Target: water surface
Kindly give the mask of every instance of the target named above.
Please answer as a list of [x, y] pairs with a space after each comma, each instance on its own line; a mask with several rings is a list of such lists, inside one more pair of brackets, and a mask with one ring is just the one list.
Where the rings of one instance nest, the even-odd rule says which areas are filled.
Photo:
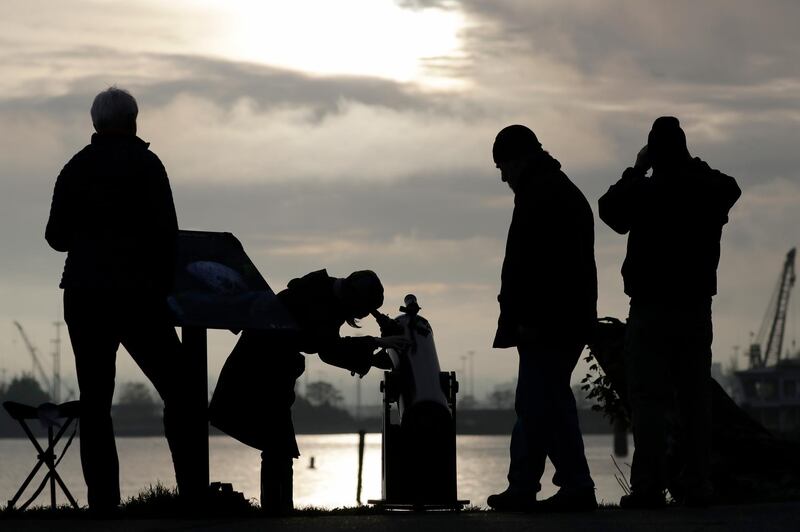
[[[356, 503], [358, 436], [354, 434], [300, 435], [298, 440], [302, 455], [294, 464], [294, 497], [296, 506], [350, 507]], [[475, 505], [485, 505], [487, 495], [506, 489], [509, 436], [458, 436], [458, 498], [468, 499]], [[166, 442], [162, 437], [120, 438], [116, 440], [120, 459], [120, 481], [123, 498], [135, 495], [151, 484], [158, 482], [168, 486], [174, 486], [174, 476]], [[210, 472], [212, 480], [231, 483], [248, 498], [258, 500], [260, 453], [225, 436], [211, 436], [210, 441]], [[4, 507], [35, 463], [35, 452], [29, 441], [22, 439], [0, 439], [0, 505]], [[587, 457], [597, 488], [598, 501], [617, 502], [623, 492], [614, 476], [616, 471], [611, 455], [612, 435], [587, 435], [585, 439]], [[381, 498], [381, 434], [368, 434], [366, 438], [362, 500]], [[86, 504], [86, 489], [82, 481], [77, 438], [57, 469], [80, 504]], [[543, 481], [542, 497], [554, 493], [556, 488], [551, 484], [552, 467], [549, 463]], [[625, 473], [629, 473], [629, 458], [617, 460]], [[46, 490], [37, 502], [46, 504], [49, 497]], [[308, 468], [312, 455], [315, 460], [315, 469]]]

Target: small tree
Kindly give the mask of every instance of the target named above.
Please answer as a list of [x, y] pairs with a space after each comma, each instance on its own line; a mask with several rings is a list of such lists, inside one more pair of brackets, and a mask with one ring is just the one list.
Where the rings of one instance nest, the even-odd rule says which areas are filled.
[[3, 400], [9, 400], [33, 406], [37, 406], [51, 400], [50, 396], [42, 389], [38, 381], [32, 376], [28, 374], [24, 374], [13, 378], [5, 389]]
[[488, 399], [489, 403], [496, 409], [508, 409], [514, 407], [515, 394], [513, 390], [505, 388], [498, 388], [489, 394]]
[[458, 402], [458, 407], [463, 410], [468, 410], [475, 409], [478, 405], [477, 401], [474, 396], [470, 394], [465, 394]]
[[336, 387], [329, 383], [324, 381], [316, 381], [308, 384], [306, 391], [306, 398], [311, 404], [316, 406], [327, 405], [337, 406], [343, 401], [343, 397], [341, 393]]
[[122, 385], [120, 390], [117, 403], [120, 405], [146, 407], [156, 407], [156, 401], [147, 385], [141, 382], [127, 382]]
[[587, 392], [582, 384], [575, 384], [571, 386], [571, 387], [576, 403], [576, 407], [579, 409], [590, 409], [596, 402], [587, 398]]

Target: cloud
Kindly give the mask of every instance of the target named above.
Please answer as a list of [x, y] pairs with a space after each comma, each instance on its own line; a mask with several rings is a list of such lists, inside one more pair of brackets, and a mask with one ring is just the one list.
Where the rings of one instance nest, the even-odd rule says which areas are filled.
[[[780, 177], [796, 177], [792, 145], [800, 130], [800, 116], [797, 111], [800, 72], [793, 66], [800, 52], [794, 21], [800, 17], [800, 4], [778, 0], [755, 4], [746, 1], [668, 2], [618, 0], [600, 3], [549, 1], [531, 3], [521, 0], [464, 0], [457, 2], [415, 0], [401, 3], [416, 8], [435, 6], [464, 10], [470, 22], [464, 35], [466, 62], [471, 66], [464, 74], [476, 88], [473, 92], [488, 106], [529, 125], [567, 162], [583, 159], [570, 145], [577, 144], [590, 152], [588, 167], [610, 166], [610, 161], [627, 161], [634, 156], [654, 118], [666, 114], [680, 116], [695, 151], [749, 181], [761, 183]], [[570, 144], [568, 134], [579, 135]]]
[[[797, 241], [800, 178], [796, 150], [800, 122], [795, 24], [798, 6], [790, 2], [619, 2], [417, 1], [401, 3], [408, 8], [441, 7], [466, 12], [464, 56], [428, 59], [428, 65], [462, 81], [457, 90], [433, 91], [411, 84], [361, 76], [321, 76], [228, 59], [185, 45], [210, 27], [202, 11], [188, 28], [176, 30], [173, 45], [166, 29], [175, 14], [146, 4], [128, 23], [119, 11], [121, 4], [95, 18], [69, 15], [67, 27], [97, 28], [99, 37], [58, 28], [54, 16], [45, 15], [44, 29], [36, 30], [36, 6], [24, 17], [13, 11], [1, 21], [0, 60], [5, 75], [0, 82], [0, 237], [5, 249], [0, 261], [0, 317], [25, 320], [44, 346], [59, 304], [58, 277], [64, 258], [47, 248], [42, 238], [54, 178], [65, 161], [87, 142], [91, 130], [87, 110], [95, 93], [113, 82], [131, 89], [140, 102], [140, 132], [167, 166], [182, 227], [235, 232], [273, 287], [280, 288], [291, 278], [325, 266], [339, 276], [366, 266], [380, 272], [387, 289], [387, 309], [393, 309], [405, 293], [417, 292], [435, 329], [444, 367], [457, 367], [464, 351], [478, 349], [477, 369], [486, 382], [511, 379], [515, 359], [488, 350], [497, 313], [495, 297], [512, 198], [489, 159], [495, 133], [510, 122], [530, 125], [593, 204], [635, 156], [656, 116], [673, 113], [682, 119], [693, 152], [740, 180], [744, 193], [724, 233], [716, 304], [716, 358], [722, 361], [760, 320], [784, 253]], [[596, 222], [601, 314], [626, 315], [627, 299], [622, 293], [619, 269], [625, 253], [625, 239]], [[211, 362], [219, 366], [232, 337], [215, 342]], [[146, 46], [146, 19], [158, 19], [159, 35]], [[28, 368], [26, 356], [0, 365]], [[126, 28], [127, 34], [115, 42], [110, 29]], [[14, 353], [14, 346], [0, 343], [0, 349]]]
[[473, 16], [474, 39], [471, 52], [490, 56], [493, 48], [507, 50], [515, 48], [521, 53], [534, 58], [545, 57], [574, 67], [581, 72], [600, 78], [631, 66], [645, 76], [667, 82], [674, 80], [716, 84], [748, 82], [787, 77], [786, 65], [800, 50], [793, 22], [800, 16], [800, 6], [789, 0], [771, 0], [754, 4], [745, 0], [714, 0], [701, 3], [682, 0], [667, 3], [655, 1], [621, 0], [600, 3], [570, 2], [549, 0], [532, 3], [522, 0], [463, 0], [456, 2], [414, 0], [401, 3], [417, 7], [458, 7]]

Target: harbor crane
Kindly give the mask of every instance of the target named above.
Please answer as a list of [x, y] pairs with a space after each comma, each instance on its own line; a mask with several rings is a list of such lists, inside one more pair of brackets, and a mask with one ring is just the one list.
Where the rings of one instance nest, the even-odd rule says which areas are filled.
[[796, 248], [792, 248], [786, 255], [783, 268], [776, 287], [769, 304], [758, 333], [750, 347], [749, 354], [750, 368], [764, 368], [772, 361], [777, 364], [781, 361], [786, 321], [790, 295], [795, 281], [795, 268]]
[[22, 325], [18, 321], [13, 322], [19, 333], [27, 350], [30, 354], [33, 362], [33, 370], [55, 403], [59, 403], [61, 399], [61, 392], [62, 386], [66, 387], [69, 398], [75, 397], [75, 391], [62, 383], [60, 372], [60, 343], [61, 339], [60, 332], [60, 322], [56, 323], [57, 331], [57, 335], [54, 341], [55, 347], [54, 355], [52, 380], [40, 361], [37, 349], [30, 340]]

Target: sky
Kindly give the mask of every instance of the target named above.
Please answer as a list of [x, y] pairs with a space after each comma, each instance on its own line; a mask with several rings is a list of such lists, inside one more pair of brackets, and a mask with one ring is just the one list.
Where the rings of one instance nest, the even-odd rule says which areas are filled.
[[[384, 312], [395, 314], [405, 293], [414, 292], [433, 327], [442, 368], [462, 372], [471, 352], [474, 374], [461, 388], [479, 398], [516, 376], [516, 352], [490, 349], [498, 313], [499, 274], [513, 199], [490, 158], [494, 134], [509, 123], [529, 125], [596, 209], [596, 201], [634, 160], [656, 116], [679, 116], [693, 154], [736, 178], [744, 192], [723, 232], [718, 294], [714, 303], [714, 360], [728, 366], [738, 345], [742, 367], [751, 332], [759, 328], [787, 250], [798, 243], [800, 192], [800, 38], [796, 32], [800, 4], [792, 0], [610, 1], [517, 0], [343, 0], [331, 1], [157, 0], [4, 0], [0, 5], [0, 367], [6, 378], [31, 369], [31, 361], [12, 323], [22, 323], [48, 367], [62, 302], [58, 282], [65, 256], [49, 249], [43, 238], [54, 181], [65, 162], [88, 142], [92, 129], [88, 111], [95, 94], [112, 84], [130, 90], [140, 103], [139, 132], [168, 169], [181, 228], [233, 232], [276, 292], [293, 278], [323, 267], [337, 277], [367, 267], [378, 272], [386, 288]], [[628, 302], [619, 273], [626, 241], [595, 218], [600, 316], [626, 317]], [[349, 374], [308, 357], [308, 379], [333, 381], [351, 402], [357, 384]], [[236, 338], [228, 332], [212, 332], [209, 339], [209, 372], [212, 384]], [[145, 379], [122, 349], [118, 358], [118, 382]], [[361, 383], [364, 402], [378, 402], [378, 375], [374, 372]], [[63, 379], [75, 383], [71, 349], [62, 343]], [[789, 343], [798, 335], [797, 311], [786, 326]], [[367, 319], [356, 335], [377, 332]]]

